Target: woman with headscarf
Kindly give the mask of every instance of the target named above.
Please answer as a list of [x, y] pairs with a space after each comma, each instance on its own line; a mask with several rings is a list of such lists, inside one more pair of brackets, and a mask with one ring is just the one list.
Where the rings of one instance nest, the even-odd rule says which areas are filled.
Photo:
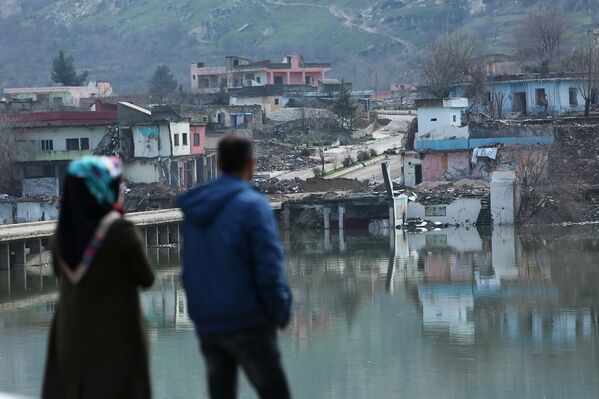
[[147, 332], [140, 306], [138, 288], [152, 286], [154, 275], [135, 227], [123, 219], [120, 201], [122, 164], [118, 158], [88, 156], [71, 163], [67, 170], [58, 224], [52, 246], [54, 271], [59, 280], [60, 295], [51, 328], [42, 395], [43, 399], [82, 399], [151, 398]]

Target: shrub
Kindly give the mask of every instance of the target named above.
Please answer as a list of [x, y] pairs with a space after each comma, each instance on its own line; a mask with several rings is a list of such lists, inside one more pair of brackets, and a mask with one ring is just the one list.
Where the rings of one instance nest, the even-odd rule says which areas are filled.
[[303, 148], [300, 153], [301, 156], [304, 157], [309, 157], [311, 154], [310, 150], [306, 148]]
[[312, 170], [315, 178], [318, 178], [322, 177], [322, 169], [319, 167], [314, 167]]
[[378, 154], [376, 150], [377, 149], [371, 148], [369, 151], [370, 157], [376, 157]]
[[347, 157], [343, 159], [342, 163], [343, 167], [348, 167], [352, 165], [353, 163], [353, 161], [351, 157]]
[[363, 151], [359, 151], [357, 155], [357, 160], [358, 162], [362, 162], [368, 160], [370, 157], [368, 152], [361, 150]]

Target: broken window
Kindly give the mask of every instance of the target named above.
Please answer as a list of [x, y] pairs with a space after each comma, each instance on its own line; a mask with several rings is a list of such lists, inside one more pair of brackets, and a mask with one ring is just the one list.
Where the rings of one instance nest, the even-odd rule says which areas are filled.
[[192, 75], [192, 79], [195, 80], [196, 80], [196, 75]]
[[283, 84], [283, 77], [281, 76], [275, 76], [274, 79], [274, 84]]
[[179, 146], [179, 136], [178, 134], [174, 134], [174, 144], [175, 146]]
[[194, 133], [193, 136], [193, 145], [195, 146], [199, 146], [200, 144], [200, 134], [198, 133]]
[[428, 217], [437, 217], [446, 216], [446, 206], [444, 205], [429, 205], [425, 207], [425, 216]]
[[88, 150], [90, 149], [89, 142], [89, 138], [81, 138], [80, 141], [80, 149], [83, 150]]
[[536, 92], [536, 105], [541, 107], [545, 107], [547, 105], [547, 101], [546, 96], [545, 89], [536, 89], [535, 94]]
[[279, 99], [277, 98], [274, 99], [274, 104], [277, 105], [279, 105]]
[[454, 123], [457, 122], [457, 116], [455, 115], [453, 115], [453, 121]]
[[53, 151], [53, 140], [41, 140], [41, 151]]
[[436, 122], [437, 120], [437, 118], [431, 118], [430, 121], [432, 122]]
[[572, 106], [577, 106], [578, 104], [578, 93], [576, 88], [575, 87], [571, 87], [570, 89], [569, 87], [569, 104]]
[[75, 138], [76, 139], [66, 139], [66, 150], [69, 151], [79, 151], [80, 147], [79, 146], [79, 139]]
[[255, 80], [257, 83], [261, 83], [261, 79], [258, 75], [258, 78], [257, 76]]
[[188, 145], [187, 134], [188, 133], [182, 133], [182, 144], [183, 146], [187, 146]]
[[233, 64], [234, 66], [238, 66], [239, 64], [239, 60], [235, 59], [234, 61], [233, 59]]

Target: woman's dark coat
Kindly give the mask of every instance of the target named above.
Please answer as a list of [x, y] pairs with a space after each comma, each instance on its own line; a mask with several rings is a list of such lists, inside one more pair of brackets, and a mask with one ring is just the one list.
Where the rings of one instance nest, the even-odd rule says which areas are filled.
[[55, 241], [52, 248], [55, 273], [59, 279], [60, 295], [51, 329], [42, 397], [46, 399], [82, 399], [151, 398], [147, 334], [139, 299], [139, 289], [151, 286], [154, 280], [154, 275], [147, 258], [144, 248], [135, 227], [129, 222], [119, 218], [110, 227], [87, 272], [78, 284], [74, 285], [61, 271], [61, 257]]

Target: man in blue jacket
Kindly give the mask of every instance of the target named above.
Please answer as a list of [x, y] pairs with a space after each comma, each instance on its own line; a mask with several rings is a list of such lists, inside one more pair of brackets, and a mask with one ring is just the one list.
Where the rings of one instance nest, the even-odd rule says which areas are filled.
[[237, 368], [241, 367], [261, 398], [291, 398], [281, 362], [277, 342], [277, 328], [284, 328], [290, 320], [291, 295], [284, 270], [285, 266], [282, 247], [272, 209], [266, 198], [249, 184], [256, 166], [251, 140], [236, 136], [227, 136], [218, 145], [218, 166], [221, 176], [208, 184], [191, 190], [181, 196], [179, 202], [184, 214], [183, 284], [186, 292], [188, 312], [196, 327], [206, 365], [211, 399], [235, 398], [237, 391]]

